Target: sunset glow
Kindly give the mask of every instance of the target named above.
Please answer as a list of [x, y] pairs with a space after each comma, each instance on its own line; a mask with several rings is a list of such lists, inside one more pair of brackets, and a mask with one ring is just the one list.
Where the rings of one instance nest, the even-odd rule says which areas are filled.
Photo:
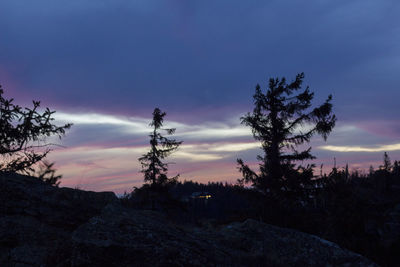
[[[54, 124], [73, 123], [72, 127], [61, 140], [50, 138], [49, 142], [57, 144], [47, 158], [54, 162], [59, 174], [63, 174], [62, 186], [78, 186], [95, 191], [112, 190], [120, 193], [144, 182], [138, 158], [148, 151], [151, 114], [156, 106], [167, 113], [164, 123], [165, 128], [177, 128], [173, 138], [183, 143], [177, 152], [169, 157], [171, 175], [180, 173], [183, 180], [235, 182], [240, 177], [235, 160], [240, 158], [258, 168], [257, 155], [262, 154], [259, 142], [254, 139], [250, 128], [241, 124], [240, 118], [254, 109], [253, 96], [256, 83], [264, 90], [270, 77], [286, 77], [290, 79], [300, 72], [305, 72], [304, 87], [315, 93], [312, 106], [322, 103], [332, 94], [333, 113], [337, 116], [337, 124], [326, 141], [316, 135], [305, 148], [312, 147], [313, 161], [298, 163], [322, 165], [325, 172], [332, 168], [335, 157], [338, 166], [349, 164], [350, 169], [368, 169], [369, 165], [379, 166], [384, 152], [388, 152], [392, 160], [400, 159], [400, 122], [398, 114], [400, 54], [400, 30], [398, 26], [399, 3], [391, 1], [339, 1], [328, 3], [321, 1], [294, 2], [289, 5], [284, 1], [231, 1], [227, 2], [189, 1], [83, 1], [78, 3], [45, 0], [33, 1], [6, 1], [0, 1], [0, 31], [2, 35], [0, 45], [0, 82], [7, 96], [23, 107], [30, 106], [33, 100], [40, 100], [43, 108], [56, 110]], [[307, 132], [309, 126], [305, 122], [296, 132]]]

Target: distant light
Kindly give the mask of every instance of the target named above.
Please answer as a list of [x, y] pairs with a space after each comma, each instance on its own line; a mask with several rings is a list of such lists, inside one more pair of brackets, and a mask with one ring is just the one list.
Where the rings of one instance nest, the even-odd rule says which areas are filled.
[[198, 197], [198, 198], [202, 198], [209, 199], [213, 196], [209, 195], [201, 195], [199, 196]]

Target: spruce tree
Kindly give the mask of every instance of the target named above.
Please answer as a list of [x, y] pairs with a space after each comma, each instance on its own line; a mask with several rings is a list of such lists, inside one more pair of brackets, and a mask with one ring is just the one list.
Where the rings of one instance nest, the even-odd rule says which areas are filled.
[[326, 140], [335, 125], [336, 117], [332, 113], [331, 94], [323, 104], [315, 108], [311, 108], [314, 93], [310, 92], [309, 86], [302, 90], [304, 72], [297, 75], [293, 82], [287, 83], [285, 78], [270, 78], [268, 88], [264, 92], [258, 84], [255, 90], [253, 112], [241, 117], [241, 124], [251, 127], [254, 138], [261, 142], [263, 153], [256, 158], [261, 161], [259, 174], [254, 171], [240, 159], [237, 160], [239, 171], [243, 174], [243, 178], [238, 182], [245, 183], [252, 183], [253, 186], [266, 193], [294, 192], [301, 189], [310, 182], [313, 175], [312, 165], [302, 166], [294, 164], [298, 161], [302, 161], [315, 158], [311, 153], [311, 147], [302, 151], [298, 151], [298, 146], [308, 143], [313, 135], [318, 134]]
[[150, 140], [150, 151], [140, 157], [139, 160], [142, 166], [141, 172], [144, 174], [144, 181], [149, 184], [154, 189], [163, 189], [168, 185], [176, 182], [179, 175], [171, 178], [167, 178], [168, 163], [162, 162], [165, 158], [178, 149], [179, 145], [183, 142], [167, 138], [160, 134], [160, 130], [166, 131], [167, 135], [171, 135], [175, 133], [176, 128], [166, 129], [162, 129], [165, 113], [158, 108], [155, 108], [153, 114], [153, 121], [148, 125], [153, 127], [153, 131], [149, 134]]
[[383, 161], [383, 166], [382, 164], [381, 169], [386, 170], [384, 171], [390, 172], [392, 167], [390, 158], [387, 153], [388, 152], [384, 152]]
[[369, 177], [372, 177], [375, 172], [375, 171], [372, 165], [370, 165], [369, 170]]
[[35, 172], [35, 165], [44, 160], [50, 151], [52, 144], [46, 142], [47, 138], [51, 136], [57, 136], [60, 138], [65, 135], [65, 131], [73, 125], [69, 123], [61, 126], [53, 124], [54, 119], [52, 115], [56, 112], [47, 108], [40, 112], [40, 101], [33, 101], [33, 107], [29, 108], [27, 107], [23, 108], [18, 105], [14, 104], [14, 99], [8, 99], [4, 97], [4, 91], [0, 85], [0, 171], [13, 172], [18, 172], [26, 174], [31, 174]]
[[396, 160], [393, 165], [393, 168], [392, 173], [395, 177], [399, 177], [400, 175], [400, 165], [398, 161]]

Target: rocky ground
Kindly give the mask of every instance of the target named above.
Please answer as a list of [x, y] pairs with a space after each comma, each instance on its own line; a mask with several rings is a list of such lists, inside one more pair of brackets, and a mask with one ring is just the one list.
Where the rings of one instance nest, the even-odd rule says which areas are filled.
[[113, 193], [107, 192], [96, 193], [73, 189], [52, 187], [32, 177], [17, 175], [0, 174], [0, 266], [376, 266], [374, 263], [331, 242], [298, 231], [276, 227], [253, 220], [248, 220], [217, 227], [204, 228], [174, 223], [168, 219], [161, 213], [124, 207]]

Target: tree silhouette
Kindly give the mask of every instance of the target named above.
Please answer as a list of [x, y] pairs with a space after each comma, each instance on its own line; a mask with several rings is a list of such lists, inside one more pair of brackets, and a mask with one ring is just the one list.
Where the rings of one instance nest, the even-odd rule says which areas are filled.
[[40, 164], [37, 174], [37, 177], [41, 180], [51, 185], [57, 186], [60, 184], [60, 180], [62, 177], [62, 175], [55, 175], [56, 171], [53, 167], [55, 163], [51, 163], [45, 160]]
[[155, 108], [153, 112], [153, 120], [149, 125], [153, 127], [153, 132], [149, 134], [150, 140], [150, 144], [151, 146], [150, 151], [140, 157], [139, 160], [142, 166], [142, 173], [144, 173], [144, 182], [150, 183], [150, 187], [159, 189], [167, 186], [167, 185], [175, 182], [179, 176], [179, 175], [171, 178], [167, 178], [168, 164], [162, 161], [173, 152], [177, 150], [179, 146], [182, 142], [167, 138], [161, 135], [159, 131], [164, 130], [169, 135], [174, 134], [176, 128], [166, 129], [162, 129], [164, 117], [166, 113], [161, 111], [159, 108]]
[[392, 167], [390, 158], [387, 153], [388, 152], [384, 152], [383, 161], [383, 165], [379, 168], [388, 172], [390, 172], [390, 171]]
[[396, 160], [393, 165], [393, 169], [392, 172], [395, 177], [399, 177], [400, 175], [400, 165], [398, 161]]
[[293, 191], [304, 186], [309, 181], [313, 174], [312, 169], [313, 165], [297, 166], [293, 162], [316, 158], [310, 153], [311, 147], [303, 151], [297, 151], [298, 146], [309, 142], [313, 134], [321, 134], [325, 141], [335, 125], [336, 117], [332, 113], [331, 94], [323, 104], [311, 110], [311, 101], [315, 95], [307, 87], [299, 93], [295, 94], [301, 87], [304, 77], [304, 72], [297, 75], [295, 80], [287, 85], [285, 78], [270, 79], [268, 88], [264, 93], [257, 84], [254, 96], [254, 107], [253, 112], [241, 117], [241, 123], [251, 127], [254, 138], [261, 142], [264, 155], [256, 157], [261, 161], [259, 174], [250, 169], [241, 159], [237, 159], [239, 171], [243, 173], [243, 178], [238, 182], [245, 183], [251, 183], [257, 188], [265, 192], [279, 193], [283, 187], [285, 192]]
[[1, 159], [0, 166], [0, 171], [19, 172], [28, 174], [34, 172], [33, 166], [44, 159], [51, 150], [50, 148], [52, 144], [46, 142], [47, 137], [56, 136], [60, 138], [65, 134], [65, 130], [70, 128], [72, 124], [66, 124], [62, 126], [57, 126], [51, 122], [55, 119], [51, 116], [56, 112], [46, 108], [42, 113], [39, 111], [40, 101], [33, 101], [33, 108], [23, 108], [13, 103], [13, 99], [7, 99], [3, 97], [4, 92], [0, 85], [0, 155]]

